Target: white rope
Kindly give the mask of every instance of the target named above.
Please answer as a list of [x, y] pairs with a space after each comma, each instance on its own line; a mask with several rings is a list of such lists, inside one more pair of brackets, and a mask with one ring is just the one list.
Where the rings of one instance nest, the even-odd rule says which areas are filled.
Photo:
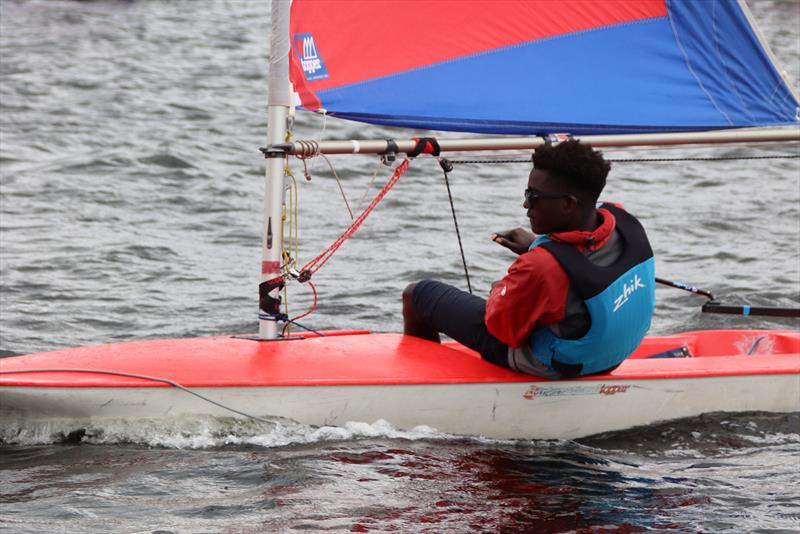
[[314, 158], [318, 156], [322, 157], [328, 165], [335, 179], [351, 219], [354, 220], [354, 215], [339, 176], [334, 166], [328, 157], [320, 152], [320, 146], [318, 141], [300, 140], [296, 142], [300, 150], [294, 155], [303, 162], [304, 176], [308, 182], [312, 179], [306, 160]]
[[327, 163], [331, 170], [335, 178], [345, 204], [350, 216], [351, 220], [355, 219], [354, 218], [353, 211], [347, 198], [339, 177], [333, 165], [327, 156], [323, 154], [319, 154]]
[[89, 369], [40, 368], [4, 371], [0, 371], [0, 374], [19, 374], [30, 373], [53, 372], [87, 373], [94, 374], [104, 374], [135, 378], [165, 383], [180, 390], [195, 396], [205, 401], [242, 416], [266, 423], [272, 423], [274, 422], [235, 409], [220, 403], [191, 390], [174, 381], [164, 378], [113, 371]]
[[358, 203], [356, 207], [356, 211], [360, 213], [361, 208], [369, 193], [372, 189], [376, 180], [378, 174], [378, 170], [382, 167], [382, 163], [380, 159], [381, 158], [377, 158], [371, 180], [364, 192]]

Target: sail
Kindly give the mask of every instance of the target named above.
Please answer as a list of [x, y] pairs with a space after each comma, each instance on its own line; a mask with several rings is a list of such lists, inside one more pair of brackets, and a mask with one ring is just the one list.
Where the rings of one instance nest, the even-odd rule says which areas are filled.
[[800, 124], [800, 102], [752, 24], [746, 5], [735, 0], [442, 0], [412, 1], [386, 0], [293, 0], [290, 16], [290, 79], [304, 109], [325, 111], [332, 116], [376, 124], [416, 128], [508, 134], [538, 134], [566, 132], [578, 135], [625, 133], [670, 132]]

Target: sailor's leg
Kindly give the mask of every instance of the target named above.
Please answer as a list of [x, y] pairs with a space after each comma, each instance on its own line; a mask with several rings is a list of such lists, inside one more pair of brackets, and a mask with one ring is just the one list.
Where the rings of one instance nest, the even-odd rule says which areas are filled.
[[432, 280], [424, 280], [418, 283], [410, 285], [404, 293], [404, 302], [405, 334], [431, 339], [433, 334], [443, 333], [479, 353], [483, 359], [508, 368], [508, 347], [489, 333], [484, 322], [486, 300], [444, 283]]
[[403, 303], [404, 334], [429, 340], [439, 343], [441, 342], [438, 331], [433, 328], [422, 319], [414, 308], [413, 295], [414, 291], [417, 286], [415, 282], [405, 288], [402, 295]]

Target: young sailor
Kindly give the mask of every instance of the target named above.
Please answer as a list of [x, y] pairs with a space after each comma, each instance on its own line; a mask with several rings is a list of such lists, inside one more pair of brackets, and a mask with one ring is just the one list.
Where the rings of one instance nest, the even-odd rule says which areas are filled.
[[549, 378], [568, 378], [607, 371], [617, 366], [636, 349], [649, 328], [655, 303], [653, 254], [644, 230], [638, 220], [617, 205], [597, 202], [611, 165], [588, 144], [571, 140], [554, 146], [546, 146], [535, 152], [523, 203], [533, 233], [521, 228], [492, 236], [497, 243], [519, 254], [505, 277], [493, 285], [488, 301], [437, 281], [425, 280], [408, 286], [403, 294], [404, 334], [440, 342], [440, 332], [477, 351], [487, 361], [523, 372]]

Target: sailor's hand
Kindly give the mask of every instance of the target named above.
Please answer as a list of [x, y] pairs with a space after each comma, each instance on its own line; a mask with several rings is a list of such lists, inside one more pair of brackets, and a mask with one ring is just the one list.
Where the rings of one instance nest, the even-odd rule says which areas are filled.
[[492, 240], [501, 245], [518, 254], [521, 254], [527, 251], [535, 239], [535, 235], [531, 232], [522, 228], [517, 228], [515, 229], [496, 233], [491, 236]]

